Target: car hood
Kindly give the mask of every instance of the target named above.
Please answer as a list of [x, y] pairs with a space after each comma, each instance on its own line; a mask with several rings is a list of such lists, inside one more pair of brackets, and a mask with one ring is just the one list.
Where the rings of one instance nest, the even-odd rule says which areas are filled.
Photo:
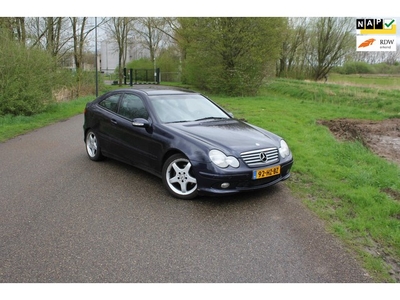
[[237, 152], [238, 155], [241, 152], [271, 147], [279, 147], [279, 137], [272, 133], [236, 119], [229, 119], [227, 120], [218, 120], [199, 122], [175, 123], [169, 124], [173, 130], [180, 132], [186, 136], [196, 139], [208, 144], [210, 148], [216, 148], [221, 150]]

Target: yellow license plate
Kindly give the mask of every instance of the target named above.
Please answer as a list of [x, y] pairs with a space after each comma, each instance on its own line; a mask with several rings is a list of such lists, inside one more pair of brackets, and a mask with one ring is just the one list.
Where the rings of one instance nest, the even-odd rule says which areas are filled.
[[280, 173], [280, 166], [276, 166], [270, 168], [255, 170], [253, 172], [253, 179], [259, 179], [273, 176], [281, 174]]

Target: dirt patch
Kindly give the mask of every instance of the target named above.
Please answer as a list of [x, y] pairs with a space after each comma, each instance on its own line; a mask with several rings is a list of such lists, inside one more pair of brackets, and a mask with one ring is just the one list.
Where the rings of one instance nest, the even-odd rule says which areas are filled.
[[348, 119], [322, 120], [318, 121], [318, 124], [327, 126], [334, 135], [340, 140], [348, 140], [352, 141], [357, 140], [376, 154], [388, 160], [396, 163], [400, 165], [400, 118], [391, 119], [380, 121], [373, 121]]

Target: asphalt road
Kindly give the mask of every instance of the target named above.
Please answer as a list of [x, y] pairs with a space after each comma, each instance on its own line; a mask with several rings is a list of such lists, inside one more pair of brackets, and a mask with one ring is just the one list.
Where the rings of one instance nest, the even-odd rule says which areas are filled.
[[302, 205], [300, 200], [293, 197], [284, 182], [263, 191], [226, 198], [201, 198], [191, 201], [178, 200], [169, 196], [162, 184], [160, 179], [134, 168], [109, 159], [99, 163], [90, 161], [86, 156], [82, 132], [83, 114], [41, 129], [0, 144], [0, 282], [220, 282], [369, 282], [369, 277], [340, 242], [325, 231], [322, 223]]

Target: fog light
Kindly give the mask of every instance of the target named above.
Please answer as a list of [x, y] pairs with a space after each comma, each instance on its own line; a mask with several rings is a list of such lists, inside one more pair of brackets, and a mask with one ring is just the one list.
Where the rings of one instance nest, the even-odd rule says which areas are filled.
[[225, 189], [229, 187], [231, 185], [228, 183], [222, 183], [221, 186], [221, 188]]

